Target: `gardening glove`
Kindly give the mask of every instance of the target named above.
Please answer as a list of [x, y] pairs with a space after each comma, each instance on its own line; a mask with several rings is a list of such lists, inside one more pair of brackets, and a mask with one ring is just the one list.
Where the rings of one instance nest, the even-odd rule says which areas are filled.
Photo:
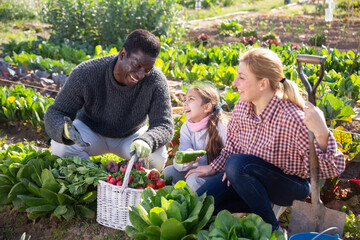
[[145, 141], [141, 140], [137, 139], [139, 140], [135, 140], [130, 146], [130, 152], [136, 151], [137, 157], [140, 158], [144, 158], [149, 156], [151, 152], [151, 148], [150, 147]]
[[84, 141], [77, 129], [73, 125], [71, 119], [68, 117], [64, 117], [65, 122], [63, 136], [67, 139], [71, 140], [76, 144], [81, 147], [86, 147], [90, 146], [90, 143]]

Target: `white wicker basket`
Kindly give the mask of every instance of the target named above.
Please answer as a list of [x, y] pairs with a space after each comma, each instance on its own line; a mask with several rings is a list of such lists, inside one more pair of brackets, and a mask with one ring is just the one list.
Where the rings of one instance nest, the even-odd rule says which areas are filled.
[[122, 186], [117, 186], [103, 181], [99, 181], [97, 189], [98, 190], [97, 197], [97, 217], [96, 221], [102, 225], [116, 229], [125, 230], [126, 225], [131, 225], [129, 217], [129, 206], [133, 205], [137, 205], [140, 201], [140, 196], [144, 189], [139, 189], [127, 188], [128, 184], [128, 179], [134, 162], [138, 160], [135, 153], [131, 158], [125, 174], [124, 181]]

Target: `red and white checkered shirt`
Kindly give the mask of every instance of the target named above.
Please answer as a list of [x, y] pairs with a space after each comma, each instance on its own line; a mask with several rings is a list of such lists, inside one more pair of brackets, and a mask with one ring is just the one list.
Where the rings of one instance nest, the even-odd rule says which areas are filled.
[[[219, 156], [209, 165], [215, 170], [219, 172], [224, 171], [225, 162], [231, 155], [238, 154], [248, 154], [256, 156], [274, 165], [282, 170], [285, 174], [294, 175], [304, 178], [310, 178], [308, 127], [304, 123], [304, 114], [303, 110], [289, 101], [284, 100], [274, 96], [260, 116], [255, 116], [254, 107], [252, 103], [238, 101], [235, 107], [228, 125], [227, 132], [227, 140], [226, 145]], [[332, 133], [330, 132], [327, 149], [325, 153], [320, 149], [315, 138], [315, 145], [316, 151], [319, 161], [319, 178], [330, 178], [338, 175], [345, 170], [345, 164], [344, 155], [337, 148], [336, 142]]]

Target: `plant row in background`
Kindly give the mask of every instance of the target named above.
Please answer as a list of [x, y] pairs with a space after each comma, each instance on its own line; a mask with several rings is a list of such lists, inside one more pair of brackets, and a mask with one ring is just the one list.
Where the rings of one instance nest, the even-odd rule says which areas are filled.
[[48, 106], [53, 103], [54, 99], [49, 97], [45, 97], [36, 91], [31, 88], [26, 88], [22, 85], [16, 85], [15, 88], [11, 88], [3, 87], [0, 88], [0, 122], [5, 122], [11, 125], [15, 125], [21, 122], [30, 122], [33, 126], [38, 127], [44, 129], [44, 115]]
[[[320, 52], [316, 52], [314, 47], [303, 46], [297, 50], [293, 49], [289, 43], [282, 46], [271, 45], [271, 49], [279, 55], [284, 65], [284, 71], [285, 75], [288, 79], [296, 81], [301, 88], [303, 86], [298, 78], [296, 56], [299, 54], [322, 55], [326, 55], [324, 82], [320, 85], [319, 98], [322, 101], [321, 108], [325, 113], [326, 117], [331, 120], [338, 119], [345, 119], [354, 114], [350, 107], [345, 107], [351, 103], [351, 100], [356, 101], [360, 99], [360, 54], [355, 60], [355, 54], [351, 51], [341, 53], [336, 49], [327, 50], [326, 48], [322, 48]], [[172, 39], [168, 38], [162, 37], [162, 51], [155, 65], [162, 70], [168, 79], [181, 80], [185, 86], [197, 82], [209, 82], [221, 89], [226, 87], [230, 87], [237, 74], [237, 69], [239, 52], [243, 52], [248, 49], [243, 43], [220, 46], [215, 46], [211, 48], [207, 48], [201, 45], [196, 49], [190, 43], [171, 46]], [[7, 61], [20, 66], [25, 66], [31, 69], [37, 69], [46, 70], [51, 73], [61, 71], [69, 74], [77, 61], [93, 58], [115, 53], [118, 51], [115, 47], [105, 51], [101, 46], [96, 46], [94, 55], [90, 57], [83, 52], [79, 54], [80, 58], [76, 59], [68, 57], [76, 51], [68, 46], [57, 47], [50, 44], [36, 42], [30, 45], [17, 45], [13, 43], [11, 47], [7, 46], [9, 51], [11, 49], [19, 49], [26, 50], [42, 54], [46, 56], [51, 56], [50, 52], [56, 53], [57, 58], [63, 57], [69, 61], [58, 60], [53, 60], [37, 55], [25, 52], [18, 54], [14, 53], [5, 57]], [[317, 65], [304, 65], [304, 71], [309, 77], [310, 82], [316, 81], [320, 67]], [[238, 97], [230, 96], [233, 101], [229, 98], [224, 100], [228, 104], [227, 108], [230, 112]], [[231, 90], [226, 90], [227, 95], [237, 95], [237, 93], [230, 93]], [[254, 43], [254, 47], [260, 46]]]

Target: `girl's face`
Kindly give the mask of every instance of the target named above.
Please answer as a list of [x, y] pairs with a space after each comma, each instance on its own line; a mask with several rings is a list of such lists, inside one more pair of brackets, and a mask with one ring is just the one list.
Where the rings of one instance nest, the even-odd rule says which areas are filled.
[[234, 84], [232, 85], [237, 87], [240, 95], [240, 101], [245, 102], [253, 102], [260, 98], [261, 94], [259, 90], [260, 85], [259, 87], [260, 82], [255, 76], [248, 68], [246, 64], [242, 61], [239, 65], [238, 70], [238, 74], [233, 83]]
[[199, 122], [209, 114], [211, 110], [211, 103], [203, 104], [203, 102], [200, 96], [197, 91], [189, 91], [186, 97], [183, 107], [184, 111], [187, 121], [195, 122]]

